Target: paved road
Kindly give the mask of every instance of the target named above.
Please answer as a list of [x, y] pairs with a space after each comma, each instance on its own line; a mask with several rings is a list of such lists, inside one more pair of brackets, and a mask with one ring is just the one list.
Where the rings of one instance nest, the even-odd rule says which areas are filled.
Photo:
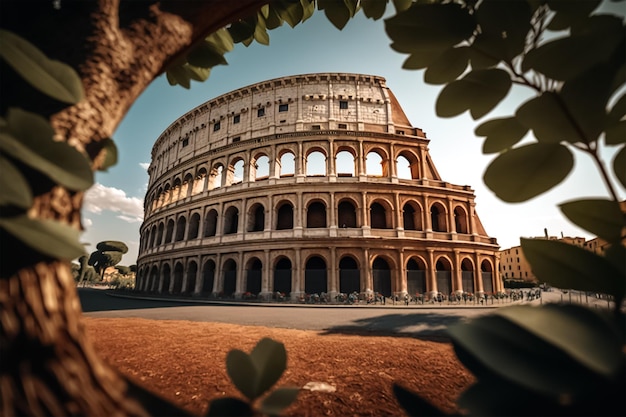
[[414, 337], [437, 338], [444, 336], [446, 326], [468, 317], [473, 317], [490, 312], [488, 308], [449, 308], [441, 306], [413, 308], [402, 305], [390, 306], [336, 306], [266, 305], [253, 305], [201, 304], [188, 302], [123, 298], [110, 295], [107, 291], [91, 289], [79, 289], [79, 294], [85, 315], [89, 317], [134, 317], [163, 320], [181, 320], [198, 321], [325, 331], [329, 333], [363, 332], [410, 335]]

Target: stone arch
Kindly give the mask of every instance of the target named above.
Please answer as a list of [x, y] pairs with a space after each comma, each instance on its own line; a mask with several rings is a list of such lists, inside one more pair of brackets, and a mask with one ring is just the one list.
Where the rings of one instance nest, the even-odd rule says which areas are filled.
[[151, 229], [150, 236], [150, 246], [151, 248], [155, 247], [156, 243], [157, 230], [157, 226], [155, 225], [153, 225]]
[[181, 199], [182, 180], [179, 175], [174, 179], [173, 185], [171, 191], [171, 198], [170, 202], [174, 203], [175, 202]]
[[406, 201], [402, 208], [403, 216], [403, 226], [404, 230], [414, 230], [419, 231], [423, 230], [421, 206], [417, 202], [413, 201]]
[[174, 279], [172, 290], [172, 294], [182, 294], [183, 288], [184, 268], [182, 262], [176, 262], [174, 269], [174, 275], [173, 279]]
[[208, 189], [211, 190], [219, 188], [222, 186], [224, 172], [224, 168], [223, 164], [219, 163], [213, 166], [209, 175], [209, 182]]
[[407, 149], [399, 151], [396, 161], [397, 176], [401, 179], [417, 179], [421, 178], [419, 159], [413, 152]]
[[217, 229], [217, 224], [218, 214], [217, 210], [212, 208], [212, 209], [208, 210], [205, 216], [204, 225], [204, 237], [211, 237], [216, 235]]
[[393, 227], [392, 206], [385, 200], [381, 199], [377, 199], [372, 201], [370, 205], [370, 227], [373, 229], [388, 229]]
[[177, 221], [175, 241], [180, 241], [184, 240], [185, 236], [186, 226], [186, 218], [184, 215], [180, 215]]
[[206, 295], [212, 293], [214, 287], [215, 275], [216, 266], [214, 260], [209, 259], [204, 262], [202, 273], [202, 287], [201, 292]]
[[172, 202], [172, 189], [170, 184], [166, 183], [163, 189], [163, 202], [162, 206], [166, 206]]
[[270, 160], [268, 156], [264, 153], [258, 153], [254, 158], [251, 164], [252, 171], [251, 176], [255, 181], [259, 181], [268, 179], [270, 174]]
[[247, 228], [247, 232], [254, 232], [263, 231], [265, 228], [265, 207], [260, 203], [255, 203], [248, 209]]
[[290, 150], [286, 150], [281, 152], [278, 160], [279, 166], [279, 177], [291, 177], [295, 175], [295, 153]]
[[171, 218], [170, 218], [167, 223], [165, 241], [164, 243], [170, 243], [173, 241], [174, 235], [175, 221]]
[[448, 258], [444, 256], [440, 256], [435, 262], [436, 274], [437, 290], [443, 294], [447, 296], [453, 291], [452, 278], [452, 262]]
[[252, 257], [254, 258], [249, 259], [246, 266], [246, 278], [245, 291], [255, 295], [259, 294], [261, 292], [263, 265], [261, 261], [256, 257]]
[[236, 291], [237, 269], [237, 263], [232, 259], [228, 259], [224, 261], [222, 269], [222, 293], [224, 297], [229, 298], [233, 297], [233, 296]]
[[186, 173], [183, 179], [183, 182], [181, 186], [180, 194], [180, 198], [183, 199], [190, 196], [193, 186], [194, 182], [194, 178], [192, 174], [188, 172], [189, 173]]
[[475, 293], [474, 274], [474, 265], [471, 259], [466, 257], [461, 262], [461, 274], [462, 292]]
[[244, 182], [245, 168], [244, 170], [245, 163], [244, 159], [240, 156], [235, 156], [231, 161], [228, 168], [227, 174], [226, 185], [235, 185]]
[[456, 206], [454, 209], [455, 229], [457, 233], [463, 234], [467, 234], [469, 229], [467, 211], [461, 206]]
[[276, 230], [282, 230], [293, 229], [294, 225], [294, 210], [293, 205], [289, 200], [285, 200], [278, 203], [276, 211], [277, 214], [276, 219]]
[[348, 294], [354, 292], [361, 293], [360, 278], [360, 271], [357, 260], [353, 257], [349, 255], [345, 255], [339, 261], [339, 290], [341, 293]]
[[165, 225], [163, 221], [161, 221], [158, 226], [156, 240], [156, 244], [157, 246], [162, 244], [163, 242], [163, 238], [165, 227]]
[[229, 234], [234, 234], [238, 232], [238, 225], [239, 211], [236, 206], [229, 206], [226, 210], [224, 214], [224, 228], [223, 233], [224, 235]]
[[327, 227], [327, 223], [326, 206], [325, 202], [316, 199], [309, 202], [306, 208], [307, 228], [323, 228]]
[[323, 150], [319, 148], [312, 148], [306, 155], [306, 161], [305, 165], [306, 169], [306, 176], [326, 176], [327, 174], [326, 162], [327, 156]]
[[414, 256], [408, 259], [406, 267], [407, 291], [409, 295], [424, 295], [427, 291], [427, 263], [420, 257]]
[[162, 275], [159, 292], [161, 293], [165, 293], [166, 294], [170, 292], [171, 278], [171, 268], [169, 264], [165, 263], [163, 266], [162, 271]]
[[339, 227], [344, 228], [354, 228], [359, 227], [357, 220], [357, 207], [353, 200], [348, 198], [340, 199], [337, 209], [337, 219]]
[[198, 238], [199, 229], [200, 221], [200, 214], [196, 212], [191, 215], [189, 223], [189, 227], [187, 239], [189, 240]]
[[159, 268], [155, 265], [151, 267], [149, 279], [147, 290], [147, 291], [151, 292], [155, 292], [158, 290], [159, 280]]
[[391, 268], [389, 262], [382, 256], [377, 256], [373, 259], [372, 266], [373, 290], [375, 293], [379, 293], [386, 297], [391, 297], [393, 289], [392, 287]]
[[342, 177], [354, 177], [357, 170], [355, 152], [350, 148], [344, 148], [340, 148], [335, 156], [335, 168], [337, 176]]
[[483, 292], [490, 294], [494, 293], [493, 276], [494, 276], [493, 271], [493, 265], [488, 259], [484, 259], [481, 263], [481, 278], [483, 286]]
[[183, 289], [183, 293], [188, 294], [193, 294], [195, 293], [197, 277], [198, 265], [193, 259], [187, 263], [187, 274], [185, 282], [185, 288]]
[[448, 232], [447, 219], [445, 207], [439, 202], [435, 202], [430, 206], [431, 223], [433, 232]]
[[203, 192], [205, 187], [205, 181], [207, 177], [207, 170], [205, 167], [201, 167], [197, 172], [194, 179], [193, 184], [191, 191], [191, 195], [194, 195], [199, 194]]
[[290, 259], [285, 256], [281, 256], [276, 260], [274, 268], [273, 285], [273, 292], [279, 292], [285, 295], [289, 295], [292, 290], [292, 264]]
[[315, 255], [308, 258], [305, 264], [305, 293], [310, 294], [319, 294], [323, 292], [327, 292], [327, 262], [320, 256]]

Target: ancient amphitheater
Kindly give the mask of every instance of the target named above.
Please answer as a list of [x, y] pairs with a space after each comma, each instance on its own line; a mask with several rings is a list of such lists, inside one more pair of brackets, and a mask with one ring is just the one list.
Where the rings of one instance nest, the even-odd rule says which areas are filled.
[[503, 290], [498, 275], [497, 241], [487, 235], [475, 210], [474, 193], [470, 186], [449, 184], [441, 179], [428, 151], [429, 140], [421, 129], [413, 126], [381, 76], [346, 73], [318, 73], [278, 78], [247, 86], [210, 100], [174, 121], [159, 137], [153, 147], [138, 263], [137, 291], [183, 294], [199, 297], [270, 298], [278, 293], [295, 300], [305, 295], [326, 293], [332, 301], [338, 293], [358, 293], [365, 298], [376, 292], [387, 296], [411, 294], [490, 293]]

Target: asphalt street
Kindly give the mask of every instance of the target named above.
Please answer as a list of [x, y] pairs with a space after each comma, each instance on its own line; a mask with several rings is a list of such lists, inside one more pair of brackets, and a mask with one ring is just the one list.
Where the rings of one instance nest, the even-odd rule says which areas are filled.
[[84, 288], [78, 290], [85, 317], [129, 318], [133, 317], [157, 320], [181, 320], [224, 323], [257, 326], [322, 331], [329, 333], [363, 332], [379, 334], [393, 334], [427, 338], [436, 338], [445, 337], [445, 328], [458, 321], [488, 313], [492, 308], [454, 307], [443, 306], [423, 307], [406, 306], [402, 304], [381, 306], [349, 305], [310, 305], [268, 304], [260, 305], [241, 303], [199, 303], [197, 299], [190, 301], [126, 298], [108, 291]]

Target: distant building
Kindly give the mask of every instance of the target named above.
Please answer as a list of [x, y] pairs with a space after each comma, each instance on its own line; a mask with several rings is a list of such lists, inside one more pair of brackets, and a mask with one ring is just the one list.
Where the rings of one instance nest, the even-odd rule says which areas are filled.
[[[521, 246], [516, 246], [500, 251], [500, 276], [502, 280], [521, 280], [531, 282], [538, 281], [533, 273], [531, 268], [523, 253]], [[533, 239], [555, 240], [574, 245], [591, 250], [597, 253], [602, 253], [607, 243], [598, 238], [587, 241], [582, 237], [566, 237], [544, 236], [542, 237], [534, 237]]]

